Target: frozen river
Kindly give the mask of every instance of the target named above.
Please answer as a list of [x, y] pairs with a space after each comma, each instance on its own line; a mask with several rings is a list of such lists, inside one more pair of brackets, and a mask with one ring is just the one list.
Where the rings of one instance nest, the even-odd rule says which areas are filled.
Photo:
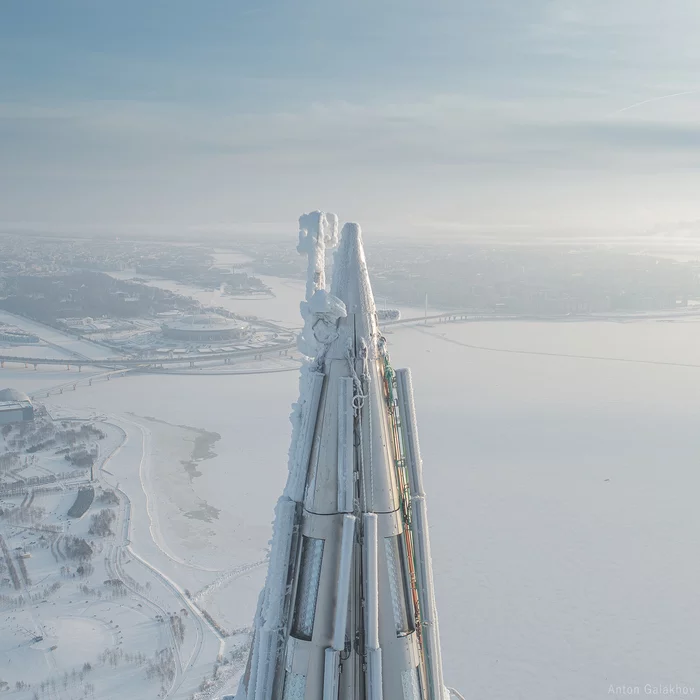
[[[700, 323], [643, 321], [630, 323], [481, 323], [393, 329], [388, 338], [394, 366], [412, 366], [430, 509], [436, 582], [447, 682], [469, 698], [560, 700], [609, 698], [609, 686], [681, 683], [700, 688], [697, 653], [700, 636], [700, 562], [698, 558], [700, 455], [697, 416], [700, 405]], [[215, 582], [205, 605], [229, 627], [249, 625], [264, 571], [260, 566], [243, 575], [226, 574], [265, 558], [273, 506], [285, 481], [290, 432], [288, 416], [298, 390], [296, 373], [226, 377], [132, 376], [51, 398], [55, 405], [124, 416], [150, 428], [153, 444], [155, 499], [161, 499], [160, 543], [171, 556], [168, 572], [182, 586], [197, 589]], [[199, 476], [187, 479], [172, 427], [188, 426], [220, 434], [211, 458], [198, 465]], [[297, 308], [302, 286], [276, 284], [276, 300], [254, 301], [265, 317], [267, 304], [281, 317]], [[28, 391], [63, 377], [57, 373], [2, 370], [2, 382]], [[183, 498], [206, 506], [190, 511]]]
[[[125, 280], [137, 278], [145, 284], [195, 299], [205, 307], [226, 309], [241, 316], [255, 316], [291, 329], [298, 329], [302, 325], [300, 316], [299, 305], [305, 294], [305, 281], [300, 279], [289, 279], [252, 273], [273, 291], [273, 296], [232, 296], [222, 293], [220, 289], [206, 289], [170, 280], [140, 275], [133, 271], [109, 272], [114, 278]], [[388, 299], [378, 297], [377, 306], [381, 309], [385, 308], [400, 309], [403, 318], [423, 317], [426, 309], [397, 304]], [[216, 256], [217, 263], [224, 265], [231, 255], [236, 260], [241, 261], [241, 256], [235, 253], [227, 254], [222, 253]], [[428, 313], [437, 313], [443, 310], [430, 307]]]

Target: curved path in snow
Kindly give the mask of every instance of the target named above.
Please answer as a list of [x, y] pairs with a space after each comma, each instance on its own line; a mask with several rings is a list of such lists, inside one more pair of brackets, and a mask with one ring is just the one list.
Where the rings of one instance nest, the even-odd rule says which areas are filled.
[[[140, 444], [139, 482], [146, 499], [149, 522], [149, 533], [155, 545], [163, 554], [177, 563], [192, 566], [175, 557], [162, 547], [162, 535], [148, 507], [148, 486], [144, 479], [144, 474], [147, 470], [150, 456], [150, 435], [146, 428], [135, 422], [120, 416], [107, 416], [107, 420], [123, 432], [123, 439], [115, 451], [107, 458], [98, 471], [99, 478], [102, 483], [118, 492], [123, 505], [117, 525], [118, 536], [121, 543], [114, 546], [108, 556], [109, 566], [133, 593], [148, 602], [149, 606], [167, 619], [167, 611], [150, 596], [136, 589], [132, 583], [133, 579], [124, 573], [120, 559], [121, 553], [126, 550], [134, 561], [161, 584], [175, 598], [179, 607], [189, 610], [191, 614], [189, 618], [194, 626], [196, 638], [191, 652], [186, 660], [182, 658], [180, 649], [170, 629], [170, 643], [175, 657], [176, 675], [167, 697], [172, 697], [187, 679], [188, 672], [195, 666], [204, 648], [207, 637], [215, 641], [220, 649], [222, 641], [221, 635], [206, 619], [197, 606], [188, 598], [183, 589], [159, 568], [134, 551], [132, 529], [132, 500], [117, 480], [113, 483], [105, 479], [104, 473], [116, 480], [117, 476], [105, 468], [130, 442], [129, 426], [138, 429], [141, 437]], [[213, 657], [211, 661], [212, 665], [217, 657]]]
[[212, 582], [200, 590], [191, 597], [193, 601], [198, 602], [212, 592], [226, 585], [232, 581], [257, 569], [268, 565], [269, 559], [267, 558], [262, 560], [248, 564], [242, 565], [224, 573]]

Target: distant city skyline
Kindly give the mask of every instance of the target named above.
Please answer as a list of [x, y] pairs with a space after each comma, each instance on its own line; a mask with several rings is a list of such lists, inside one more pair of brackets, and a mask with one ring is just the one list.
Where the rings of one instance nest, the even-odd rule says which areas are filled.
[[283, 233], [294, 225], [298, 212], [321, 207], [362, 223], [369, 234], [456, 237], [493, 232], [522, 240], [547, 232], [565, 235], [640, 233], [700, 219], [698, 160], [700, 129], [697, 123], [700, 7], [694, 0], [618, 0], [563, 0], [394, 2], [225, 2], [221, 0], [96, 3], [85, 0], [6, 0], [0, 25], [0, 229], [103, 233], [210, 232]]

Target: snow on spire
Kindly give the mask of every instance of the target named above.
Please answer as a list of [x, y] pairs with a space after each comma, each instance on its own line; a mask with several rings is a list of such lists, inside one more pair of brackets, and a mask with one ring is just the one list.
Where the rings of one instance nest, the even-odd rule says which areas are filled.
[[308, 256], [308, 266], [306, 290], [306, 300], [301, 302], [300, 309], [304, 323], [304, 327], [298, 339], [298, 348], [306, 357], [317, 357], [322, 354], [323, 347], [328, 345], [336, 337], [335, 328], [337, 319], [346, 316], [346, 311], [343, 302], [328, 293], [326, 289], [326, 277], [325, 273], [326, 249], [336, 247], [338, 243], [338, 218], [336, 214], [317, 211], [299, 217], [299, 242], [297, 249], [300, 254]]
[[326, 248], [336, 248], [338, 241], [338, 218], [336, 214], [317, 211], [299, 217], [299, 243], [297, 247], [298, 252], [303, 255], [308, 255], [309, 260], [306, 293], [306, 300], [310, 301], [316, 290], [325, 289], [326, 284], [325, 277], [325, 260]]

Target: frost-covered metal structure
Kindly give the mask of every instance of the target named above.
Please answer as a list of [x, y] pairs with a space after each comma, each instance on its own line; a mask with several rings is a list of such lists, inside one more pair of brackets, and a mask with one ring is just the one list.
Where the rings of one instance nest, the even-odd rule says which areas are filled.
[[305, 323], [299, 346], [309, 359], [302, 371], [300, 399], [294, 407], [288, 483], [277, 505], [267, 580], [259, 600], [250, 657], [236, 700], [445, 700], [449, 695], [444, 687], [426, 508], [410, 371], [393, 369], [379, 327], [358, 224], [345, 224], [337, 251], [331, 289], [326, 288], [324, 268], [326, 249], [337, 244], [338, 221], [336, 216], [317, 212], [300, 217], [300, 252], [310, 255], [307, 297], [300, 307]]

